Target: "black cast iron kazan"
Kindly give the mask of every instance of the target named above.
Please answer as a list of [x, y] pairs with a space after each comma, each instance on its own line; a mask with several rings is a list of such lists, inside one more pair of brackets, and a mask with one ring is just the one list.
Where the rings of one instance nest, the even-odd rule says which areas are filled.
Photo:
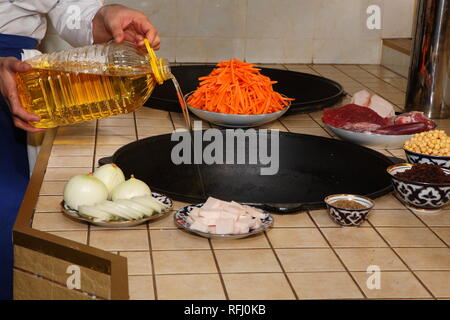
[[[133, 174], [148, 184], [152, 190], [166, 195], [176, 200], [192, 203], [204, 202], [210, 195], [225, 200], [254, 204], [272, 212], [287, 213], [303, 210], [325, 208], [324, 198], [328, 195], [338, 193], [349, 193], [363, 195], [374, 198], [387, 194], [392, 190], [391, 181], [385, 169], [394, 162], [382, 154], [370, 149], [342, 141], [317, 136], [279, 132], [279, 172], [275, 175], [260, 175], [260, 167], [266, 167], [259, 162], [255, 164], [186, 164], [174, 165], [171, 158], [172, 149], [179, 142], [171, 140], [171, 134], [150, 137], [129, 144], [120, 148], [107, 161], [116, 163], [124, 172], [127, 177]], [[245, 151], [248, 160], [249, 145], [246, 140]], [[225, 135], [225, 130], [220, 130], [221, 135]], [[234, 155], [238, 152], [235, 144]], [[270, 147], [270, 134], [267, 139]], [[203, 142], [204, 146], [211, 142]], [[224, 155], [227, 152], [224, 146]]]

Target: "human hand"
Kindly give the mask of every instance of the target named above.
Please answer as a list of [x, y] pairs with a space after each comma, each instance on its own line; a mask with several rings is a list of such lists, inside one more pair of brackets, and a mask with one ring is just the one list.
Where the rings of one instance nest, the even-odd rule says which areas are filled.
[[157, 30], [146, 16], [142, 12], [131, 9], [121, 5], [107, 5], [100, 8], [93, 20], [93, 33], [94, 43], [99, 43], [106, 42], [112, 39], [119, 43], [125, 40], [140, 46], [144, 45], [144, 38], [147, 38], [152, 48], [156, 50], [160, 49], [160, 39]]
[[0, 91], [10, 110], [13, 120], [15, 126], [29, 132], [38, 132], [46, 129], [35, 128], [28, 123], [30, 121], [39, 121], [40, 117], [26, 111], [23, 107], [19, 99], [16, 82], [16, 72], [26, 72], [32, 69], [30, 65], [15, 58], [11, 57], [0, 58]]

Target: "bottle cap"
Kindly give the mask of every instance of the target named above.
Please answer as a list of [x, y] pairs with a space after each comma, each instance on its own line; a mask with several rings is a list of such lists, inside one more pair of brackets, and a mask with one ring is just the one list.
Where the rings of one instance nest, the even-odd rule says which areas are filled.
[[162, 84], [168, 77], [165, 71], [167, 70], [166, 65], [166, 64], [163, 59], [157, 57], [154, 51], [150, 46], [147, 38], [144, 39], [144, 44], [149, 54], [150, 58], [150, 64], [155, 78], [158, 83], [158, 84]]

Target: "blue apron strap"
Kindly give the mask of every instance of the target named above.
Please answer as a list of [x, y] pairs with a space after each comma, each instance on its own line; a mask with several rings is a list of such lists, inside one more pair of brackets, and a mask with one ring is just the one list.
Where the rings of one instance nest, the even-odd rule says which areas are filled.
[[[0, 202], [0, 300], [12, 298], [12, 280], [13, 258], [12, 230], [21, 202], [29, 181], [29, 169], [27, 151], [27, 145], [26, 132], [14, 126], [9, 109], [4, 100], [0, 94], [0, 194], [7, 195]], [[34, 49], [37, 44], [37, 40], [32, 38], [14, 35], [0, 34], [0, 57], [7, 57], [11, 56], [21, 59], [22, 49]]]
[[6, 34], [0, 34], [0, 57], [8, 57], [10, 56], [18, 58], [16, 59], [21, 59], [21, 54], [23, 53], [23, 49], [35, 49], [38, 43], [36, 39], [29, 37], [16, 35]]

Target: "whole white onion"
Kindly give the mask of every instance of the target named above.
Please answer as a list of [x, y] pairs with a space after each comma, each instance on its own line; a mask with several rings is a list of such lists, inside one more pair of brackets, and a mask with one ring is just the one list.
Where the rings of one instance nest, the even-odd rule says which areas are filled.
[[147, 184], [141, 180], [137, 179], [132, 175], [131, 178], [115, 187], [111, 192], [112, 200], [115, 201], [119, 199], [129, 199], [140, 196], [151, 195], [151, 191]]
[[[103, 182], [107, 188], [109, 193], [118, 185], [125, 182], [125, 177], [121, 169], [117, 165], [113, 164], [106, 164], [96, 169], [93, 174], [96, 178]], [[111, 197], [109, 195], [109, 200]]]
[[91, 174], [87, 174], [83, 175], [78, 175], [73, 177], [68, 181], [64, 187], [63, 197], [66, 204], [71, 208], [77, 210], [79, 206], [86, 205], [94, 205], [100, 202], [107, 200], [108, 196], [108, 191], [106, 187], [103, 182], [98, 179]]

